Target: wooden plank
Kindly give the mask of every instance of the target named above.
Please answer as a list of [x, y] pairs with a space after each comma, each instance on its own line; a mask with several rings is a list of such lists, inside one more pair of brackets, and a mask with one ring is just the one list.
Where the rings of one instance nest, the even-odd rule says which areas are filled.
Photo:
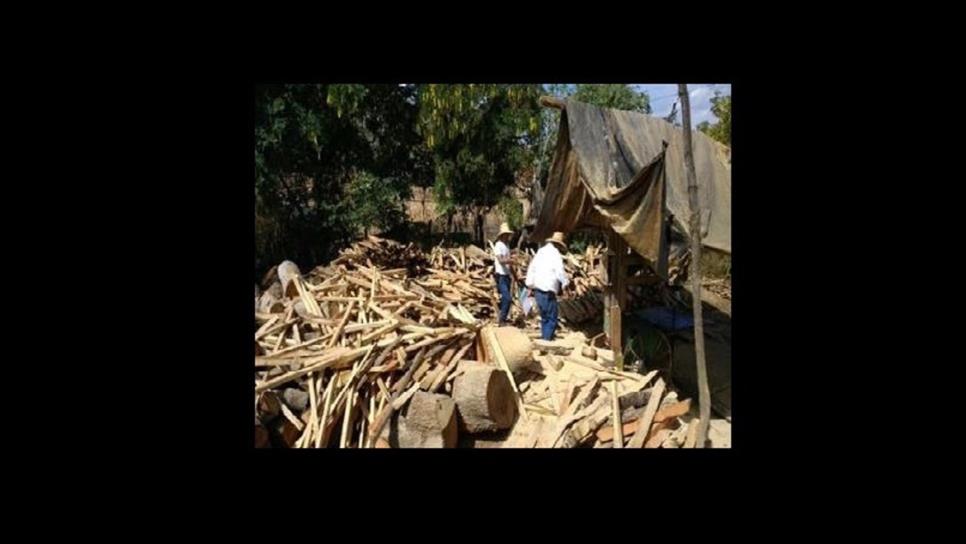
[[576, 419], [575, 416], [579, 411], [581, 406], [597, 388], [599, 381], [595, 376], [580, 392], [564, 413], [558, 419], [555, 426], [550, 434], [543, 436], [540, 442], [541, 447], [553, 447], [554, 445], [570, 424]]
[[304, 425], [291, 411], [284, 402], [278, 404], [280, 405], [281, 411], [285, 418], [289, 420], [299, 431], [303, 430]]
[[342, 318], [339, 323], [330, 340], [326, 347], [333, 347], [339, 340], [357, 302], [356, 300], [352, 300], [348, 305]]
[[532, 340], [532, 343], [537, 350], [559, 355], [567, 355], [574, 351], [574, 345], [567, 343], [563, 343], [559, 340], [555, 341], [549, 341], [537, 338]]
[[689, 422], [688, 427], [687, 436], [683, 448], [695, 448], [697, 438], [699, 423], [699, 418], [695, 418]]
[[622, 425], [618, 398], [616, 386], [615, 382], [610, 382], [610, 388], [612, 399], [613, 427], [614, 437], [614, 448], [623, 448], [624, 439], [622, 431]]
[[[665, 387], [664, 379], [658, 378], [650, 397], [644, 413], [638, 422], [641, 429], [649, 429], [652, 421], [658, 409]], [[637, 432], [628, 444], [628, 448], [640, 449], [644, 444], [647, 432]]]
[[371, 346], [368, 348], [364, 347], [355, 349], [334, 357], [327, 357], [322, 360], [298, 370], [292, 371], [257, 385], [254, 392], [258, 393], [270, 389], [282, 384], [293, 380], [311, 372], [328, 368], [338, 367], [348, 364], [362, 356]]
[[322, 414], [319, 421], [319, 427], [316, 433], [315, 440], [315, 447], [321, 449], [323, 437], [323, 428], [328, 418], [332, 396], [336, 380], [335, 379], [331, 379], [325, 391], [324, 397]]
[[575, 354], [571, 354], [563, 359], [563, 361], [571, 363], [595, 370], [595, 371], [633, 380], [646, 383], [656, 374], [655, 370], [643, 376], [639, 374], [609, 369], [600, 365], [595, 362]]
[[650, 438], [646, 441], [644, 447], [647, 448], [658, 448], [667, 438], [671, 433], [673, 432], [667, 429], [660, 429], [649, 432]]
[[360, 342], [364, 344], [373, 340], [381, 337], [388, 334], [398, 328], [400, 324], [397, 320], [378, 330], [361, 337]]
[[329, 339], [329, 335], [324, 335], [319, 337], [290, 347], [275, 351], [264, 356], [264, 358], [276, 358], [282, 355], [297, 351], [310, 346], [322, 343]]

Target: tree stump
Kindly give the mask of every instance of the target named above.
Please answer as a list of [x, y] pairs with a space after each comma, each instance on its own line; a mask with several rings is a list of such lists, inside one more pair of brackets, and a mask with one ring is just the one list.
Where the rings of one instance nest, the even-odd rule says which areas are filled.
[[454, 400], [446, 396], [418, 391], [413, 396], [404, 410], [390, 425], [389, 443], [392, 447], [409, 448], [454, 448], [457, 443], [457, 415]]
[[506, 374], [495, 366], [480, 364], [467, 367], [465, 372], [456, 378], [453, 385], [453, 398], [457, 406], [463, 427], [470, 433], [494, 431], [508, 428], [513, 425], [517, 415], [517, 402], [509, 380]]
[[[527, 369], [533, 364], [532, 353], [534, 348], [531, 339], [524, 332], [517, 328], [508, 326], [508, 327], [493, 328], [494, 335], [511, 371], [515, 375]], [[493, 356], [490, 359], [495, 362], [497, 357]], [[487, 346], [488, 349], [492, 350], [494, 346]]]

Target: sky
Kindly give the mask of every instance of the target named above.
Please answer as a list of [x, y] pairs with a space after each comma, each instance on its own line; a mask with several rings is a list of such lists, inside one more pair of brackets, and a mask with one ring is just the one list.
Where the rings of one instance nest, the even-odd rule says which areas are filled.
[[[731, 84], [688, 84], [692, 126], [696, 126], [703, 121], [707, 121], [713, 124], [718, 120], [711, 111], [710, 99], [716, 89], [724, 95], [731, 95]], [[634, 84], [633, 86], [648, 93], [653, 116], [663, 117], [669, 115], [673, 103], [677, 101], [677, 84]], [[681, 120], [679, 104], [678, 123]]]

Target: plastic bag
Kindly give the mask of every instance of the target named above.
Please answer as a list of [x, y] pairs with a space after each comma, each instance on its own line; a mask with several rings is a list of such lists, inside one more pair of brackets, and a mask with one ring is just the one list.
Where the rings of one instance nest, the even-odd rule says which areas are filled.
[[521, 305], [523, 316], [526, 317], [530, 314], [531, 310], [536, 306], [535, 299], [533, 296], [527, 297], [526, 294], [527, 288], [521, 288], [518, 297], [521, 302]]

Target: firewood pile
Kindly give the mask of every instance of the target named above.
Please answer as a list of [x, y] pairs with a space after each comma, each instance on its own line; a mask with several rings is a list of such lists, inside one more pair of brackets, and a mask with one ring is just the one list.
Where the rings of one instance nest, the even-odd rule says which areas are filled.
[[330, 266], [337, 266], [343, 264], [353, 266], [365, 266], [369, 268], [381, 268], [393, 270], [399, 268], [405, 268], [408, 276], [412, 277], [421, 274], [428, 263], [424, 254], [418, 247], [413, 244], [404, 245], [393, 240], [371, 236], [364, 240], [358, 241], [348, 248], [341, 251], [340, 256], [331, 262]]
[[[531, 317], [530, 335], [518, 328], [490, 326], [498, 300], [492, 277], [492, 257], [478, 247], [435, 248], [428, 253], [390, 240], [369, 237], [344, 250], [334, 261], [303, 276], [295, 264], [287, 261], [272, 269], [255, 291], [255, 441], [257, 447], [319, 448], [456, 447], [460, 436], [504, 433], [503, 447], [678, 447], [687, 444], [689, 406], [664, 393], [663, 382], [652, 373], [645, 376], [613, 370], [613, 353], [590, 346], [584, 335], [560, 328], [565, 340], [545, 342], [531, 338], [539, 318]], [[567, 256], [567, 270], [582, 297], [592, 296], [602, 288], [596, 267], [599, 247], [584, 254]], [[524, 274], [530, 255], [519, 255], [518, 274]]]
[[731, 300], [731, 285], [730, 280], [724, 279], [704, 279], [702, 282], [702, 287], [707, 290], [727, 300]]
[[644, 375], [614, 370], [612, 351], [590, 347], [582, 333], [572, 333], [552, 342], [534, 340], [534, 358], [538, 366], [530, 369], [537, 375], [522, 386], [524, 404], [532, 414], [526, 423], [517, 425], [504, 447], [689, 448], [695, 446], [696, 410], [689, 399], [679, 400], [676, 392], [670, 391], [656, 370]]

